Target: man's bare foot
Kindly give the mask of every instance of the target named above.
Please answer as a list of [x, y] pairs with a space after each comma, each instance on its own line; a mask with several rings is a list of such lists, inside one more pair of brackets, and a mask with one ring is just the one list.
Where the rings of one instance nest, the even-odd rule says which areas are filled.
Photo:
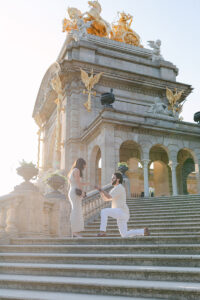
[[101, 232], [97, 234], [97, 237], [106, 237], [106, 232]]
[[147, 226], [146, 228], [145, 226], [144, 231], [144, 236], [150, 236], [150, 232]]

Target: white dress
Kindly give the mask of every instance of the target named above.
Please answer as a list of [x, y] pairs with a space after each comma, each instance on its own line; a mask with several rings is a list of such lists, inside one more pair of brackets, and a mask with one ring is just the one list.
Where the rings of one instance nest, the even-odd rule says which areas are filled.
[[81, 197], [77, 195], [76, 196], [75, 189], [78, 188], [74, 177], [74, 171], [77, 169], [73, 169], [73, 170], [70, 175], [69, 179], [70, 187], [68, 194], [69, 199], [71, 203], [72, 208], [71, 210], [70, 219], [72, 232], [79, 232], [84, 230], [84, 222], [82, 208], [82, 197]]

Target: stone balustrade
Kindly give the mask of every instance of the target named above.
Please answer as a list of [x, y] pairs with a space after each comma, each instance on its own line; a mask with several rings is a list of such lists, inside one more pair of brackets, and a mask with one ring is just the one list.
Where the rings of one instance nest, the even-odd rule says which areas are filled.
[[29, 183], [27, 187], [24, 183], [16, 188], [14, 191], [7, 195], [0, 197], [0, 243], [7, 241], [11, 238], [16, 237], [64, 237], [71, 236], [70, 223], [69, 217], [70, 211], [70, 205], [63, 194], [59, 193], [50, 193], [46, 195], [41, 194], [37, 188]]
[[[102, 208], [110, 207], [111, 203], [110, 201], [104, 201], [100, 196], [99, 192], [96, 190], [95, 190], [88, 193], [86, 198], [83, 201], [83, 213], [85, 224], [86, 224], [98, 217]], [[103, 189], [108, 192], [111, 188], [111, 184], [104, 186]]]
[[[23, 184], [17, 187], [14, 191], [7, 195], [0, 197], [0, 242], [5, 243], [6, 240], [8, 243], [10, 238], [21, 237], [65, 237], [71, 237], [70, 217], [71, 205], [64, 195], [57, 191], [51, 192], [45, 195], [41, 194], [37, 188], [32, 184], [27, 185]], [[86, 224], [90, 221], [95, 219], [99, 214], [102, 208], [109, 207], [111, 202], [106, 202], [101, 199], [99, 192], [96, 190], [88, 193], [87, 197], [83, 201], [83, 210], [84, 220]], [[103, 190], [109, 191], [111, 189], [111, 185], [106, 185]]]

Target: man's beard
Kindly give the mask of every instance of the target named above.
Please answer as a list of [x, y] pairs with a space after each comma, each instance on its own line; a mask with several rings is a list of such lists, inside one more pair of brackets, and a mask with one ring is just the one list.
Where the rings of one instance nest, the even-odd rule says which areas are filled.
[[115, 180], [113, 181], [112, 182], [113, 187], [117, 182], [117, 180]]

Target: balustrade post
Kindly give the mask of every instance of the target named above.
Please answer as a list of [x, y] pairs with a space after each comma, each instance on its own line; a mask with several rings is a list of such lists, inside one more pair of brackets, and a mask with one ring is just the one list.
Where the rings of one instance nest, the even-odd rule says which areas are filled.
[[7, 207], [1, 207], [0, 210], [0, 236], [3, 236], [6, 232], [6, 223], [7, 211]]
[[6, 232], [11, 235], [15, 235], [19, 232], [18, 231], [16, 224], [16, 210], [20, 202], [16, 200], [11, 203], [10, 202], [10, 207], [9, 205], [7, 211], [6, 226], [7, 224], [6, 228]]
[[52, 204], [47, 202], [45, 202], [44, 205], [43, 209], [44, 215], [44, 228], [43, 230], [45, 235], [50, 235], [50, 212], [52, 208]]

